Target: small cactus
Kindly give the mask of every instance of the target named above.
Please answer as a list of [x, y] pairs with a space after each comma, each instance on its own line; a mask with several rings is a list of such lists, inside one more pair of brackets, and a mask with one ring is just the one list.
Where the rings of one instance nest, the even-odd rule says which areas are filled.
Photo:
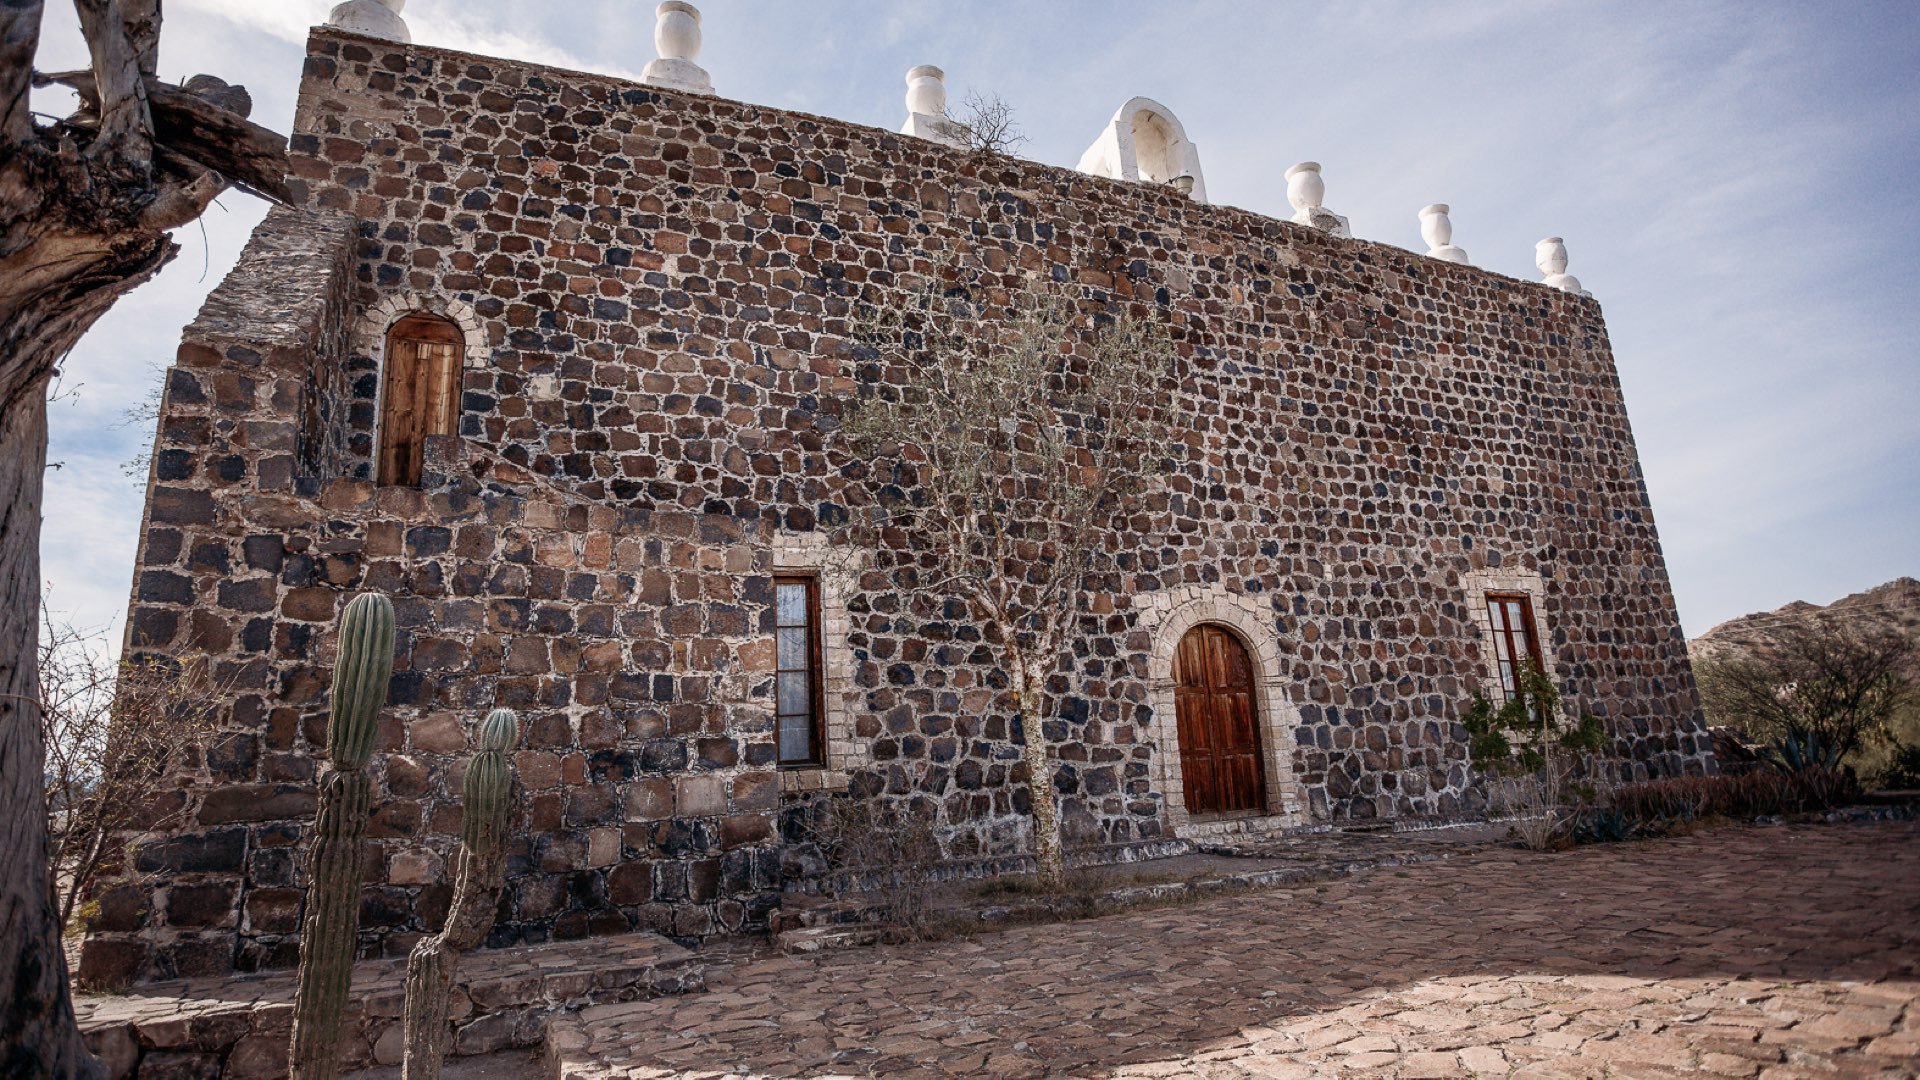
[[505, 826], [505, 812], [510, 794], [511, 776], [505, 753], [517, 742], [518, 726], [514, 712], [506, 709], [495, 709], [486, 716], [479, 728], [479, 751], [470, 762], [463, 784], [462, 799], [464, 812], [462, 842], [470, 851], [490, 855], [499, 843]]
[[302, 926], [300, 962], [290, 1054], [292, 1080], [331, 1080], [339, 1071], [341, 1017], [347, 998], [356, 947], [362, 837], [370, 808], [370, 779], [364, 770], [372, 751], [394, 661], [394, 613], [389, 599], [377, 593], [363, 593], [348, 604], [341, 619], [328, 729], [329, 761], [321, 773], [314, 839], [308, 862], [308, 892]]
[[504, 881], [504, 844], [510, 807], [512, 778], [506, 753], [518, 740], [518, 725], [513, 711], [495, 708], [479, 725], [479, 750], [468, 765], [463, 784], [463, 820], [454, 899], [442, 931], [420, 941], [409, 956], [406, 985], [403, 1080], [438, 1080], [450, 1041], [449, 1000], [461, 953], [482, 941], [492, 925], [498, 893]]

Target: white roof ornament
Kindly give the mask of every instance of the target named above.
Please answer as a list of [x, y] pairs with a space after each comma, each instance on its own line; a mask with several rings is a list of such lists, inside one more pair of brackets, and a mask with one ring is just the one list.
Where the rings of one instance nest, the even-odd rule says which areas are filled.
[[1144, 97], [1135, 97], [1118, 109], [1098, 139], [1083, 154], [1077, 170], [1094, 175], [1143, 183], [1168, 185], [1203, 204], [1208, 201], [1196, 145], [1187, 138], [1183, 125], [1164, 105]]
[[1284, 173], [1287, 183], [1287, 198], [1296, 211], [1291, 220], [1296, 223], [1306, 225], [1342, 238], [1352, 238], [1349, 219], [1324, 208], [1325, 183], [1321, 176], [1321, 164], [1309, 161], [1294, 165]]
[[1543, 283], [1561, 290], [1588, 297], [1593, 294], [1583, 289], [1578, 279], [1565, 272], [1568, 264], [1567, 250], [1562, 237], [1548, 237], [1536, 242], [1536, 267], [1544, 274]]
[[1423, 208], [1419, 213], [1421, 233], [1429, 248], [1426, 254], [1430, 257], [1461, 264], [1468, 264], [1469, 260], [1465, 251], [1451, 243], [1452, 229], [1449, 216], [1450, 208], [1447, 204], [1432, 204]]
[[405, 0], [347, 0], [332, 8], [326, 26], [361, 35], [410, 44], [411, 38], [408, 27], [399, 13], [404, 6]]
[[696, 63], [702, 47], [701, 16], [696, 6], [683, 0], [664, 0], [657, 6], [654, 39], [659, 56], [644, 67], [641, 80], [645, 84], [699, 94], [713, 94], [713, 88], [707, 71]]
[[943, 69], [933, 65], [919, 65], [909, 70], [906, 76], [906, 103], [909, 115], [899, 131], [904, 134], [962, 148], [969, 145], [968, 131], [965, 125], [951, 119], [946, 113], [947, 99]]

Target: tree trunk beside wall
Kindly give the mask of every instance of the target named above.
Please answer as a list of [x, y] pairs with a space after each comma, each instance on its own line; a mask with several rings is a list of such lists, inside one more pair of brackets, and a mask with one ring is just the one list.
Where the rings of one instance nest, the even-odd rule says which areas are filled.
[[45, 871], [48, 860], [36, 649], [40, 588], [38, 557], [46, 443], [45, 381], [39, 381], [26, 398], [0, 416], [0, 868], [0, 1019], [0, 1077], [96, 1077], [102, 1072], [84, 1046], [74, 1019], [59, 923]]

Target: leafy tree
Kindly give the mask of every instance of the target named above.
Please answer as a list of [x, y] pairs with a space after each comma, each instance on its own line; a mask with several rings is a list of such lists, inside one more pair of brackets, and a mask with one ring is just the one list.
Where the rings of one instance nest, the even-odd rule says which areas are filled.
[[1702, 660], [1694, 667], [1705, 710], [1716, 723], [1732, 726], [1767, 744], [1771, 763], [1801, 779], [1818, 802], [1827, 803], [1840, 793], [1844, 767], [1874, 741], [1890, 741], [1893, 720], [1920, 699], [1915, 673], [1920, 651], [1912, 637], [1894, 628], [1858, 628], [1839, 618], [1816, 619], [1782, 629], [1761, 647]]
[[1173, 345], [1165, 327], [1110, 305], [1079, 304], [1048, 285], [965, 274], [943, 262], [902, 306], [871, 309], [858, 334], [863, 389], [836, 437], [851, 473], [867, 482], [850, 493], [851, 512], [839, 532], [843, 548], [874, 550], [880, 557], [864, 576], [870, 587], [904, 593], [898, 610], [940, 612], [952, 598], [977, 620], [1012, 684], [1031, 796], [1035, 854], [1044, 882], [1057, 886], [1064, 878], [1064, 857], [1047, 734], [1048, 678], [1060, 667], [1078, 620], [1086, 575], [1165, 458], [1171, 435]]

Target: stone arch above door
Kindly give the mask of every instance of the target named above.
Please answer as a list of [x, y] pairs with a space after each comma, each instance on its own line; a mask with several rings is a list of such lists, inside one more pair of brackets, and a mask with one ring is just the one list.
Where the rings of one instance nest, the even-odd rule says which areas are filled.
[[1255, 668], [1255, 687], [1267, 803], [1265, 817], [1288, 825], [1301, 824], [1301, 803], [1293, 767], [1298, 713], [1286, 694], [1281, 654], [1272, 609], [1260, 601], [1218, 587], [1183, 587], [1134, 599], [1139, 612], [1137, 625], [1153, 636], [1148, 658], [1151, 732], [1155, 747], [1155, 779], [1166, 803], [1168, 824], [1178, 836], [1208, 830], [1211, 826], [1193, 821], [1186, 805], [1178, 735], [1174, 659], [1181, 639], [1195, 626], [1211, 623], [1228, 631], [1246, 648]]
[[437, 315], [449, 320], [460, 328], [466, 340], [464, 367], [481, 367], [489, 362], [491, 354], [486, 328], [475, 310], [457, 298], [413, 292], [385, 293], [377, 302], [365, 310], [357, 322], [354, 333], [356, 350], [379, 365], [383, 363], [387, 332], [394, 323], [407, 315], [417, 313]]

